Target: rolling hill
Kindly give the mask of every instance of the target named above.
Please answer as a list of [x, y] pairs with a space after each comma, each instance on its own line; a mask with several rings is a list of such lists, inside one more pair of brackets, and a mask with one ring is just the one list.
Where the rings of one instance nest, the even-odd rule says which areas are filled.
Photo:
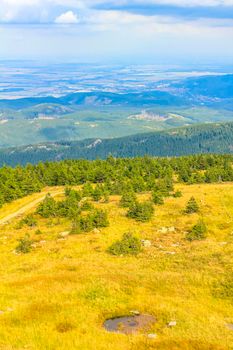
[[126, 137], [110, 139], [101, 139], [99, 138], [80, 141], [69, 142], [41, 143], [37, 145], [4, 149], [0, 150], [0, 165], [7, 164], [11, 165], [31, 163], [36, 163], [40, 161], [46, 161], [83, 158], [87, 159], [106, 158], [110, 154], [116, 157], [131, 157], [149, 155], [162, 157], [169, 156], [179, 156], [193, 154], [208, 153], [227, 154], [233, 153], [233, 123], [207, 124], [173, 129], [166, 131], [141, 134]]

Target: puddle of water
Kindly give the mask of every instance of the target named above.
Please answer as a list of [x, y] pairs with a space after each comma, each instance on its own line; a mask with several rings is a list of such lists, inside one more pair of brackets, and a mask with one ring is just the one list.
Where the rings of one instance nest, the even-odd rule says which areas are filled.
[[124, 316], [116, 318], [106, 320], [103, 325], [106, 330], [110, 332], [120, 333], [125, 334], [134, 334], [140, 331], [140, 330], [144, 330], [150, 328], [150, 326], [154, 324], [156, 321], [155, 317], [150, 315], [134, 315], [132, 316]]

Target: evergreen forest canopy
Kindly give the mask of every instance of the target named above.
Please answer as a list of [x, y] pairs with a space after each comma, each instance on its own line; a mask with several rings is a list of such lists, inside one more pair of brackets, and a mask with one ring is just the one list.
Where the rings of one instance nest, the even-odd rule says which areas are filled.
[[13, 168], [5, 166], [0, 169], [0, 205], [39, 191], [46, 186], [64, 186], [83, 185], [88, 188], [91, 183], [98, 185], [92, 191], [92, 198], [98, 200], [101, 196], [106, 197], [110, 194], [117, 194], [122, 195], [126, 192], [132, 192], [139, 193], [147, 191], [155, 191], [154, 201], [162, 200], [158, 197], [158, 193], [165, 195], [167, 190], [171, 189], [173, 181], [182, 182], [188, 184], [201, 183], [224, 182], [233, 181], [233, 156], [227, 155], [197, 155], [188, 157], [172, 158], [159, 158], [145, 157], [141, 158], [125, 159], [109, 157], [105, 160], [97, 160], [93, 161], [83, 160], [69, 160], [58, 162], [48, 162], [35, 165], [30, 164], [24, 167], [20, 166]]
[[233, 123], [221, 123], [219, 124], [204, 124], [188, 127], [177, 128], [166, 131], [140, 134], [126, 137], [111, 139], [92, 139], [72, 142], [68, 141], [52, 143], [45, 143], [17, 148], [3, 149], [0, 150], [0, 165], [7, 164], [13, 166], [18, 164], [25, 165], [29, 163], [35, 164], [40, 162], [69, 159], [98, 159], [96, 158], [106, 159], [110, 154], [115, 157], [135, 157], [147, 155], [158, 157], [164, 157], [183, 156], [193, 154], [209, 153], [220, 154], [231, 154], [233, 150]]

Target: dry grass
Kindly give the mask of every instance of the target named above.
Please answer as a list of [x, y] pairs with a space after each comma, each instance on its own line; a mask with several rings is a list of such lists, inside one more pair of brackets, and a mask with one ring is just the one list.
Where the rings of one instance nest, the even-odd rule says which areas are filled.
[[[183, 193], [183, 198], [167, 198], [164, 206], [157, 207], [153, 220], [149, 223], [140, 224], [125, 217], [125, 210], [118, 206], [119, 197], [111, 197], [110, 203], [96, 205], [109, 210], [110, 226], [100, 232], [73, 236], [63, 240], [59, 238], [59, 233], [70, 229], [70, 223], [66, 220], [39, 220], [39, 227], [33, 229], [25, 227], [19, 230], [16, 229], [17, 218], [7, 225], [0, 227], [0, 271], [1, 275], [0, 298], [0, 349], [67, 350], [77, 349], [88, 350], [148, 350], [152, 349], [165, 350], [224, 350], [233, 349], [233, 332], [224, 327], [226, 322], [233, 322], [233, 301], [229, 298], [216, 298], [213, 293], [213, 288], [226, 274], [232, 273], [233, 255], [233, 184], [222, 185], [196, 185], [190, 186], [176, 185]], [[157, 334], [156, 340], [148, 339], [146, 335], [130, 336], [108, 333], [102, 327], [103, 320], [110, 317], [128, 314], [131, 309], [154, 315], [158, 321], [150, 331]], [[127, 231], [131, 231], [140, 238], [152, 240], [152, 247], [146, 249], [137, 257], [113, 257], [106, 253], [106, 248]], [[195, 224], [199, 216], [203, 216], [204, 220], [208, 227], [208, 237], [205, 241], [189, 243], [184, 238], [186, 231]], [[32, 253], [17, 256], [13, 253], [19, 237], [21, 237], [27, 233], [38, 242]], [[0, 212], [0, 218], [37, 199], [39, 195], [35, 194], [4, 207]], [[200, 202], [201, 212], [190, 216], [182, 213], [186, 203], [192, 195]], [[159, 232], [160, 227], [176, 227], [176, 232], [164, 233]], [[166, 324], [172, 320], [177, 320], [177, 326], [169, 329]], [[42, 231], [42, 235], [34, 235], [37, 228]], [[146, 193], [141, 199], [148, 198]]]

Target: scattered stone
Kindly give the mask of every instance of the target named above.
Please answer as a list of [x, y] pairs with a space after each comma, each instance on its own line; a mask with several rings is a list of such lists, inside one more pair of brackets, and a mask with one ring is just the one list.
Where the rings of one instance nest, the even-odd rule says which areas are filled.
[[101, 231], [96, 228], [94, 228], [93, 231], [93, 233], [97, 234], [101, 232]]
[[177, 244], [173, 244], [170, 246], [175, 247], [179, 247], [180, 245], [180, 243], [175, 243]]
[[42, 245], [46, 243], [46, 240], [41, 240], [39, 243]]
[[20, 253], [15, 250], [14, 249], [12, 253], [16, 255], [20, 255]]
[[177, 322], [175, 321], [171, 321], [168, 323], [168, 327], [175, 327], [177, 324]]
[[4, 311], [0, 310], [0, 315], [4, 314]]
[[163, 233], [167, 233], [168, 231], [166, 227], [161, 227], [163, 228], [160, 228], [158, 232]]
[[153, 333], [151, 333], [146, 336], [150, 339], [156, 339], [157, 338], [157, 334]]
[[164, 233], [171, 233], [176, 231], [175, 227], [171, 226], [173, 227], [161, 227], [158, 232], [166, 234]]
[[150, 248], [152, 245], [151, 241], [149, 240], [143, 240], [141, 241], [143, 246], [146, 248]]
[[226, 326], [229, 330], [233, 331], [233, 323], [230, 323], [226, 324]]
[[64, 238], [65, 237], [67, 237], [70, 233], [70, 231], [65, 231], [61, 233], [60, 232], [60, 236]]
[[163, 253], [170, 255], [175, 255], [176, 253], [177, 252], [173, 252], [167, 251]]
[[222, 246], [227, 245], [228, 242], [220, 242], [219, 244]]

